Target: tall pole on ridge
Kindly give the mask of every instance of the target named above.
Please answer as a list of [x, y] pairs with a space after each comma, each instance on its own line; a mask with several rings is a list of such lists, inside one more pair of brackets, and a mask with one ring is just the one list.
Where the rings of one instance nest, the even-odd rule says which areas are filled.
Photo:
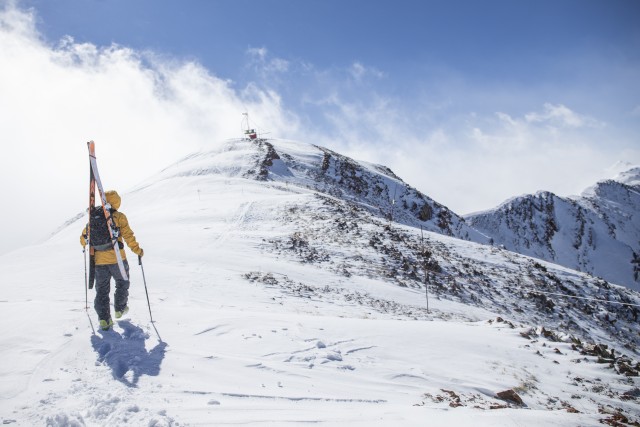
[[424, 278], [425, 290], [427, 306], [427, 312], [429, 312], [429, 302], [428, 281], [428, 274], [427, 270], [426, 253], [424, 247], [424, 239], [423, 228], [421, 224], [421, 238], [422, 254], [423, 258]]

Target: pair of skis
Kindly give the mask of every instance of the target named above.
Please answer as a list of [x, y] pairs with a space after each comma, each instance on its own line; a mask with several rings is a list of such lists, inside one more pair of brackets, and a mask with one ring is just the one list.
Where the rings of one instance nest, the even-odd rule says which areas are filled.
[[[116, 242], [113, 247], [119, 269], [124, 280], [128, 280], [128, 276], [124, 265], [117, 240], [119, 232], [109, 209], [109, 204], [107, 203], [105, 193], [103, 188], [98, 170], [95, 152], [95, 145], [94, 141], [87, 142], [89, 154], [90, 168], [89, 206], [89, 216], [95, 204], [95, 189], [97, 186], [110, 236], [112, 242]], [[94, 249], [90, 246], [90, 259], [89, 282], [89, 288], [92, 288], [95, 280], [95, 266]], [[90, 242], [91, 230], [89, 224], [87, 227], [87, 241]]]
[[[111, 240], [114, 244], [113, 248], [121, 275], [124, 280], [128, 280], [128, 276], [123, 261], [117, 241], [119, 236], [119, 232], [109, 209], [110, 207], [107, 201], [98, 170], [95, 152], [95, 144], [93, 140], [87, 143], [89, 152], [90, 170], [89, 207], [89, 217], [95, 204], [95, 189], [97, 186]], [[155, 330], [159, 340], [163, 342], [154, 323], [152, 315], [144, 270], [142, 263], [141, 256], [138, 258], [141, 269], [150, 316], [151, 322]], [[94, 248], [90, 247], [90, 262], [89, 281], [88, 288], [92, 288], [95, 280], [95, 265]], [[90, 226], [90, 216], [89, 221], [87, 228], [86, 242], [90, 242], [90, 237], [91, 231]], [[85, 286], [86, 311], [88, 315], [88, 295], [87, 286]], [[93, 330], [93, 324], [89, 316], [89, 318]], [[86, 257], [85, 259], [85, 271], [86, 269]], [[86, 270], [85, 272], [85, 281], [86, 279]]]

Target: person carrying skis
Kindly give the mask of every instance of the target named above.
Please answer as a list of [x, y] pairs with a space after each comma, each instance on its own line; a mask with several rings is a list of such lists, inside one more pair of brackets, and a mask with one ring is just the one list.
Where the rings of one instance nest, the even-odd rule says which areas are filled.
[[[87, 223], [80, 237], [80, 243], [84, 248], [89, 243], [95, 257], [95, 268], [96, 294], [94, 306], [98, 316], [101, 329], [106, 330], [110, 329], [113, 324], [110, 312], [110, 284], [112, 276], [115, 281], [114, 307], [116, 320], [128, 312], [129, 280], [125, 280], [118, 267], [114, 248], [110, 245], [106, 250], [103, 246], [96, 247], [87, 241], [87, 236], [91, 236], [93, 232]], [[125, 214], [116, 210], [121, 206], [121, 198], [116, 191], [106, 191], [105, 196], [107, 203], [111, 206], [112, 218], [120, 232], [118, 238], [119, 249], [127, 275], [129, 274], [129, 268], [124, 249], [123, 239], [132, 252], [141, 257], [144, 253], [136, 239]]]

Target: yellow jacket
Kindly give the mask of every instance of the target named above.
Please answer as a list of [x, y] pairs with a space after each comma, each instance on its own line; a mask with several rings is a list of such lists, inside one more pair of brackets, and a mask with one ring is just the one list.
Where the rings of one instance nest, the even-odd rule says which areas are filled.
[[[133, 232], [129, 225], [128, 220], [125, 214], [116, 211], [112, 215], [113, 220], [120, 231], [120, 235], [117, 242], [121, 243], [124, 240], [131, 251], [140, 256], [144, 254], [136, 239]], [[95, 250], [95, 265], [117, 264], [117, 260], [113, 248], [105, 251], [101, 251]], [[107, 202], [115, 209], [119, 209], [122, 200], [116, 191], [106, 191], [105, 195]], [[86, 239], [88, 224], [84, 228], [80, 238], [80, 242], [83, 247], [87, 245]], [[120, 249], [120, 253], [123, 260], [127, 259], [124, 249]]]

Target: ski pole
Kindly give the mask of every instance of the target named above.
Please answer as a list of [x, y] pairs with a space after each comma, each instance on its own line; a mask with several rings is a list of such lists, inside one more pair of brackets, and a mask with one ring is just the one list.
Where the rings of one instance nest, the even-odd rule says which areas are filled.
[[424, 234], [422, 224], [421, 227], [421, 246], [423, 259], [424, 277], [425, 289], [427, 309], [427, 313], [429, 313], [429, 298], [428, 277], [426, 257], [426, 252], [424, 246]]
[[95, 329], [88, 310], [88, 285], [87, 270], [87, 266], [86, 249], [87, 248], [83, 247], [84, 260], [85, 272], [85, 311], [87, 315], [93, 334], [95, 335]]
[[85, 310], [88, 310], [88, 287], [87, 266], [86, 249], [87, 248], [83, 247], [84, 263], [84, 267], [85, 287]]
[[154, 322], [153, 319], [150, 304], [149, 298], [146, 281], [143, 264], [142, 263], [142, 257], [138, 255], [139, 264], [141, 268], [145, 290], [151, 320], [152, 324]]

